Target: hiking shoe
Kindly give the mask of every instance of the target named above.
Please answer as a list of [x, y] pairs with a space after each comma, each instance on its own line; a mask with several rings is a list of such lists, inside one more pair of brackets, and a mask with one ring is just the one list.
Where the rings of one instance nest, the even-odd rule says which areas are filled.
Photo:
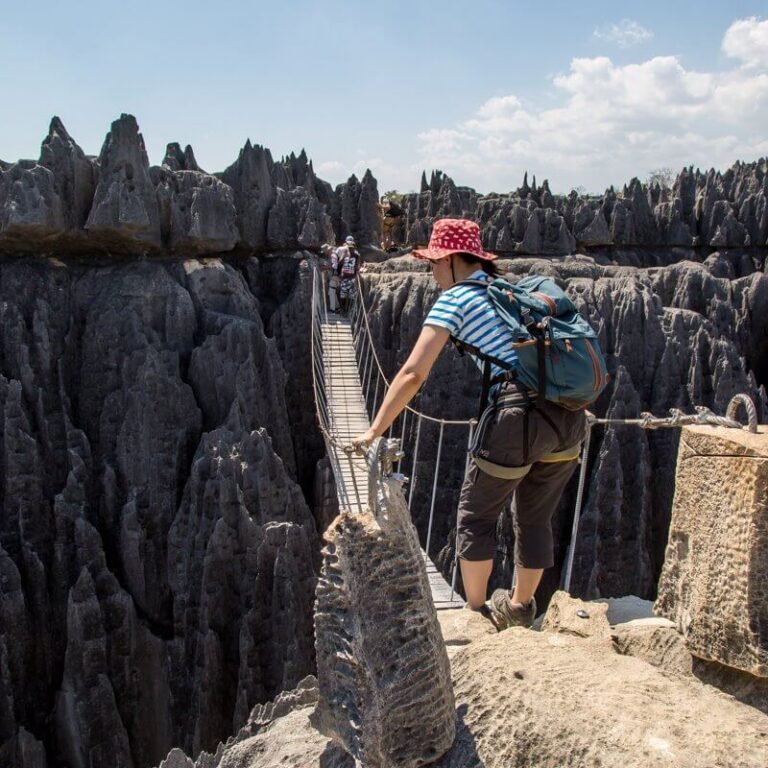
[[535, 597], [531, 599], [527, 606], [512, 603], [510, 591], [502, 589], [497, 589], [493, 593], [489, 602], [493, 621], [498, 631], [514, 626], [530, 627], [535, 619], [537, 611]]
[[484, 603], [479, 609], [470, 609], [477, 613], [478, 613], [495, 627], [496, 623], [493, 616], [490, 608], [488, 604]]

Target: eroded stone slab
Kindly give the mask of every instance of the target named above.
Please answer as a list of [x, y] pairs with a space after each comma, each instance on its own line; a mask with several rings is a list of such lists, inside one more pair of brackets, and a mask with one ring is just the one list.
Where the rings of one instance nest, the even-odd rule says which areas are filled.
[[590, 637], [599, 640], [610, 642], [611, 634], [607, 616], [607, 604], [596, 602], [586, 602], [572, 597], [564, 591], [557, 591], [553, 596], [550, 602], [541, 626], [542, 631], [564, 633], [586, 638]]
[[768, 677], [768, 428], [762, 425], [757, 434], [733, 429], [706, 427], [687, 427], [682, 432], [678, 457], [674, 503], [665, 562], [660, 580], [656, 611], [674, 621], [694, 654], [700, 658], [718, 662], [761, 677]]

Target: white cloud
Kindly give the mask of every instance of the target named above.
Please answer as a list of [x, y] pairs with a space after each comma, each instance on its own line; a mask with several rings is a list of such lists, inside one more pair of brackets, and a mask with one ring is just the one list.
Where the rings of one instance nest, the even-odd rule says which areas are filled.
[[760, 67], [764, 69], [768, 68], [768, 20], [761, 20], [755, 17], [751, 17], [747, 19], [738, 20], [732, 24], [725, 34], [721, 48], [724, 53], [743, 62], [744, 66], [751, 68]]
[[653, 33], [649, 30], [637, 22], [629, 19], [625, 19], [617, 23], [615, 23], [596, 28], [593, 32], [594, 37], [612, 42], [623, 48], [631, 47], [640, 43], [653, 37]]
[[737, 159], [753, 160], [768, 153], [768, 140], [762, 127], [768, 122], [768, 61], [760, 58], [765, 23], [752, 19], [731, 25], [723, 40], [723, 50], [727, 52], [740, 39], [740, 64], [725, 72], [702, 72], [688, 69], [677, 56], [659, 56], [634, 64], [618, 65], [606, 57], [572, 59], [569, 71], [552, 79], [556, 106], [542, 109], [531, 108], [513, 94], [490, 98], [471, 116], [457, 125], [433, 128], [420, 134], [422, 162], [425, 168], [441, 168], [462, 184], [470, 184], [483, 191], [506, 191], [518, 185], [526, 169], [550, 180], [555, 191], [565, 191], [580, 184], [595, 192], [638, 175], [642, 177], [652, 168], [667, 166], [677, 169], [689, 164], [725, 168]]
[[366, 156], [365, 151], [359, 149], [354, 152], [355, 157], [348, 162], [342, 162], [337, 160], [321, 161], [314, 166], [320, 177], [334, 185], [345, 182], [353, 173], [360, 180], [369, 168], [379, 183], [380, 194], [390, 188], [395, 188], [405, 191], [414, 191], [414, 186], [418, 181], [422, 169], [418, 163], [407, 165], [397, 165], [389, 162], [378, 156]]
[[315, 167], [315, 171], [320, 175], [329, 174], [333, 174], [344, 171], [345, 166], [339, 161], [333, 160], [319, 162]]

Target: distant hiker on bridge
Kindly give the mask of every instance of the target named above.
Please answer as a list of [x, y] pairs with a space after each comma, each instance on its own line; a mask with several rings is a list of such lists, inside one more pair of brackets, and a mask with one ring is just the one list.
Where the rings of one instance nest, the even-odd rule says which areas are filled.
[[357, 275], [362, 266], [361, 255], [357, 249], [354, 237], [350, 235], [346, 237], [344, 245], [337, 249], [338, 269], [338, 274], [340, 278], [339, 293], [340, 310], [341, 314], [346, 314], [355, 288]]
[[323, 244], [321, 247], [321, 256], [327, 260], [323, 267], [328, 273], [328, 307], [331, 312], [336, 313], [339, 308], [339, 287], [340, 283], [339, 268], [338, 249], [329, 244]]
[[[489, 301], [488, 282], [498, 276], [494, 255], [484, 252], [477, 223], [460, 219], [436, 220], [428, 248], [413, 251], [414, 256], [429, 261], [434, 279], [444, 291], [429, 312], [411, 354], [396, 376], [369, 430], [352, 441], [358, 451], [383, 434], [420, 389], [449, 337], [468, 348], [484, 373], [485, 408], [475, 432], [468, 472], [461, 491], [458, 514], [457, 550], [468, 606], [487, 614], [486, 595], [493, 564], [497, 520], [515, 491], [517, 495], [514, 522], [517, 581], [512, 590], [496, 589], [490, 599], [490, 617], [499, 630], [514, 625], [530, 626], [536, 614], [535, 592], [545, 569], [554, 565], [551, 519], [566, 485], [576, 467], [580, 444], [586, 432], [585, 410], [569, 410], [537, 395], [517, 381], [520, 362], [512, 331]], [[597, 394], [603, 385], [601, 363], [595, 369]]]

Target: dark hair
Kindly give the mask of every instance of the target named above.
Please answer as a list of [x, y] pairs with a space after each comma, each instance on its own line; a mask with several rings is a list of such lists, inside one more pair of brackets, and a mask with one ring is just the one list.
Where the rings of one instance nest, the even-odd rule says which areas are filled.
[[476, 255], [464, 252], [459, 252], [456, 254], [468, 264], [479, 265], [485, 273], [494, 278], [501, 276], [501, 273], [496, 262], [480, 258]]

